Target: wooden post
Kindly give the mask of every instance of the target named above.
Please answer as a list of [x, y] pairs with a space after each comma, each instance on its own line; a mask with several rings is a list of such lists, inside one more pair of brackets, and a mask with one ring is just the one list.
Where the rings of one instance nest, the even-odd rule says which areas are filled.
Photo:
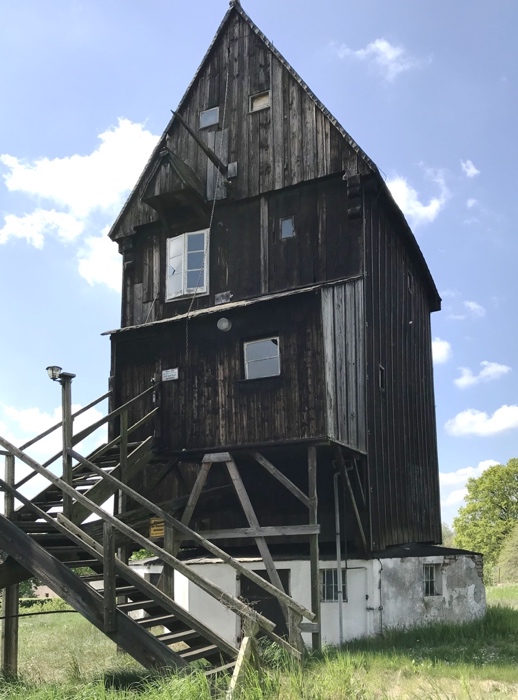
[[[319, 563], [319, 542], [318, 535], [310, 535], [310, 570], [311, 592], [311, 609], [315, 616], [314, 622], [319, 623], [319, 631], [312, 634], [312, 646], [314, 651], [320, 651], [321, 647], [321, 635], [320, 624], [321, 620], [320, 609], [320, 586]], [[316, 525], [318, 521], [317, 469], [317, 452], [315, 446], [309, 446], [308, 451], [308, 489], [310, 502], [309, 515], [309, 525]]]
[[[170, 598], [174, 600], [174, 569], [171, 565], [164, 563], [162, 573], [159, 582], [159, 588]], [[175, 557], [181, 543], [173, 527], [170, 523], [164, 521], [164, 540], [163, 547], [165, 551], [174, 555]]]
[[117, 627], [116, 581], [115, 562], [115, 551], [113, 526], [109, 523], [105, 521], [103, 525], [103, 578], [104, 588], [103, 592], [104, 604], [104, 633], [115, 632]]
[[[68, 485], [72, 485], [72, 459], [68, 451], [72, 448], [73, 426], [72, 412], [71, 385], [73, 376], [62, 372], [60, 376], [60, 382], [62, 386], [62, 437], [63, 447], [62, 451], [63, 467], [63, 479]], [[71, 496], [67, 494], [63, 494], [63, 512], [66, 517], [70, 518], [72, 509], [72, 500]]]
[[[18, 649], [18, 635], [19, 621], [18, 616], [19, 588], [17, 584], [6, 588], [2, 591], [2, 614], [6, 618], [2, 620], [1, 649], [2, 673], [4, 677], [15, 677], [17, 673]], [[15, 482], [15, 456], [8, 453], [5, 457], [5, 480], [9, 485], [13, 486]], [[6, 518], [12, 519], [14, 511], [14, 494], [4, 491], [4, 513]]]

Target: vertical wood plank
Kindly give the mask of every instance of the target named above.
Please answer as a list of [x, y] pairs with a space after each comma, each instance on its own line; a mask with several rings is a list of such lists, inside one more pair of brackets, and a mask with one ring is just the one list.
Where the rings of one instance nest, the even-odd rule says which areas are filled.
[[104, 583], [103, 598], [104, 630], [105, 633], [115, 632], [117, 628], [116, 583], [115, 562], [115, 543], [113, 527], [111, 524], [105, 521], [103, 524], [103, 585]]
[[[320, 625], [321, 620], [320, 599], [319, 549], [319, 542], [318, 535], [312, 535], [310, 538], [310, 571], [311, 593], [311, 610], [316, 616], [314, 621]], [[318, 521], [318, 502], [317, 479], [317, 448], [313, 445], [308, 446], [308, 492], [310, 500], [309, 517], [309, 524], [317, 525]], [[314, 651], [321, 651], [321, 630], [318, 631], [312, 634], [312, 646]]]
[[[63, 472], [63, 479], [68, 485], [72, 485], [72, 459], [67, 451], [72, 448], [73, 423], [72, 414], [71, 381], [71, 377], [61, 378], [62, 388], [62, 439], [63, 443], [62, 450]], [[69, 495], [63, 494], [63, 512], [66, 517], [70, 517], [72, 508], [72, 500]]]
[[268, 293], [269, 289], [269, 222], [268, 201], [266, 197], [262, 196], [260, 199], [260, 241], [261, 285], [261, 293], [264, 294]]
[[[17, 584], [6, 588], [2, 592], [2, 615], [1, 648], [1, 661], [2, 675], [7, 678], [16, 678], [18, 667], [18, 641], [19, 621], [18, 617], [19, 607], [19, 586]], [[15, 486], [15, 460], [14, 455], [8, 453], [5, 457], [5, 480], [8, 485]], [[14, 512], [14, 496], [9, 492], [4, 492], [4, 513], [6, 518], [12, 519]]]

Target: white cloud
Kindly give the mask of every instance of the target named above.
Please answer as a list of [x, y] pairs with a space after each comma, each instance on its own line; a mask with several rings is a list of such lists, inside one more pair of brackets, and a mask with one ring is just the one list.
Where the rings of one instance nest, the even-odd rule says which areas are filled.
[[91, 285], [98, 283], [103, 283], [116, 292], [120, 292], [121, 288], [121, 257], [118, 252], [117, 244], [112, 241], [107, 235], [107, 228], [103, 232], [101, 236], [86, 238], [84, 248], [81, 249], [78, 256], [78, 264], [79, 274]]
[[[478, 478], [487, 469], [491, 466], [498, 464], [495, 460], [489, 459], [480, 462], [477, 467], [471, 467], [461, 468], [453, 472], [440, 472], [441, 500], [441, 505], [444, 507], [454, 506], [462, 503], [467, 493], [466, 484], [469, 478]], [[452, 487], [458, 487], [453, 490], [448, 493], [448, 490]]]
[[467, 409], [446, 422], [445, 426], [446, 432], [453, 436], [464, 436], [468, 435], [483, 436], [492, 436], [508, 430], [518, 428], [518, 405], [503, 405], [491, 415], [476, 409]]
[[474, 375], [470, 368], [460, 367], [459, 369], [461, 373], [460, 377], [456, 378], [454, 382], [458, 388], [465, 388], [484, 382], [492, 381], [500, 378], [511, 371], [511, 367], [494, 362], [484, 361], [480, 363], [482, 368], [480, 372], [476, 375]]
[[469, 198], [466, 202], [466, 206], [468, 209], [472, 209], [474, 207], [478, 204], [478, 201], [474, 198]]
[[40, 200], [45, 200], [63, 208], [78, 219], [84, 219], [96, 209], [115, 214], [122, 204], [125, 193], [132, 188], [141, 172], [158, 138], [145, 129], [142, 124], [134, 123], [126, 119], [119, 119], [117, 125], [99, 134], [100, 145], [89, 155], [75, 155], [54, 159], [42, 158], [26, 164], [14, 156], [6, 154], [0, 155], [0, 161], [9, 171], [3, 175], [8, 190], [26, 193]]
[[468, 178], [472, 178], [481, 173], [474, 165], [472, 161], [468, 159], [469, 160], [463, 161], [461, 159], [461, 166], [464, 173]]
[[472, 301], [464, 301], [464, 307], [470, 311], [473, 316], [481, 318], [485, 316], [486, 312], [485, 308], [476, 302]]
[[451, 346], [449, 342], [436, 337], [432, 342], [432, 350], [433, 360], [434, 364], [441, 364], [445, 363], [450, 359], [452, 352]]
[[22, 216], [6, 215], [4, 219], [4, 225], [0, 230], [0, 245], [6, 243], [10, 239], [23, 239], [36, 248], [40, 249], [44, 247], [45, 236], [55, 234], [60, 241], [65, 242], [73, 240], [83, 232], [84, 224], [73, 216], [67, 213], [50, 210], [36, 209], [32, 213]]
[[427, 204], [420, 201], [418, 193], [408, 182], [405, 178], [397, 175], [387, 180], [387, 185], [396, 202], [403, 212], [409, 219], [411, 225], [414, 226], [433, 222], [449, 198], [450, 194], [445, 182], [443, 173], [439, 170], [435, 170], [427, 169], [427, 173], [435, 183], [439, 185], [440, 192], [438, 196], [431, 198]]
[[379, 38], [368, 44], [365, 48], [354, 51], [344, 44], [338, 45], [334, 42], [331, 46], [333, 50], [340, 59], [351, 58], [368, 62], [376, 67], [386, 81], [391, 82], [400, 74], [411, 69], [422, 67], [423, 62], [410, 56], [403, 47], [394, 45], [385, 39]]

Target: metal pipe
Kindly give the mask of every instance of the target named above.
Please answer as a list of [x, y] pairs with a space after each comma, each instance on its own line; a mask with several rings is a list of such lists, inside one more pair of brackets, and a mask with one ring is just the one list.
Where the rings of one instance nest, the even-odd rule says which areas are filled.
[[340, 476], [339, 472], [335, 472], [334, 477], [334, 500], [335, 522], [336, 548], [337, 585], [338, 603], [339, 638], [339, 642], [340, 648], [343, 644], [343, 595], [342, 574], [341, 551], [340, 515], [338, 489], [338, 480]]

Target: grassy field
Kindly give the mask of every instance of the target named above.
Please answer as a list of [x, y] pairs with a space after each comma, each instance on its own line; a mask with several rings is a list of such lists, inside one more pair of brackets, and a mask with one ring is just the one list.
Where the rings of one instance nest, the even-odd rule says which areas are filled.
[[[417, 698], [421, 700], [464, 700], [518, 698], [518, 586], [500, 586], [488, 590], [489, 609], [486, 617], [478, 622], [461, 626], [439, 625], [408, 631], [388, 631], [383, 637], [350, 643], [342, 652], [330, 649], [320, 656], [309, 657], [302, 667], [295, 666], [274, 650], [268, 650], [269, 666], [261, 678], [251, 672], [243, 697], [247, 700], [382, 700], [392, 698]], [[114, 645], [75, 612], [24, 618], [20, 623], [20, 679], [16, 681], [0, 681], [0, 700], [207, 700], [223, 697], [228, 678], [219, 688], [211, 690], [202, 676], [158, 678], [151, 675], [126, 656], [117, 653]]]

